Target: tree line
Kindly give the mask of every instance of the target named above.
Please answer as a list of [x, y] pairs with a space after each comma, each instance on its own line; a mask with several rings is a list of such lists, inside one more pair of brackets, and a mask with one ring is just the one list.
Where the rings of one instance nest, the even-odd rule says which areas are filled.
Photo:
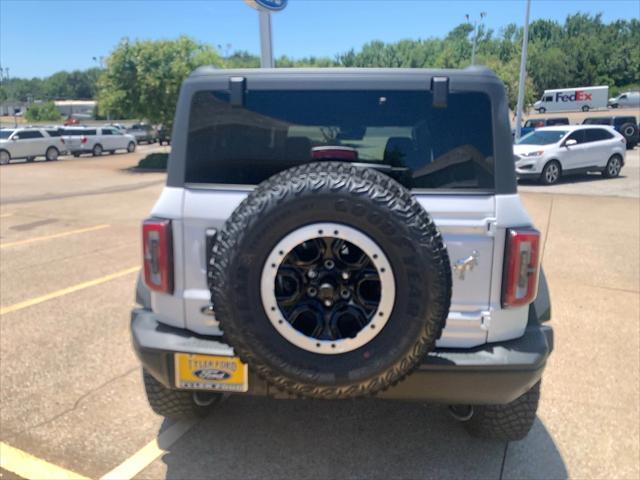
[[[98, 98], [100, 115], [123, 118], [144, 118], [156, 123], [170, 123], [181, 81], [197, 66], [209, 64], [222, 68], [258, 68], [260, 63], [259, 57], [245, 51], [237, 51], [223, 57], [210, 45], [199, 43], [187, 37], [181, 37], [175, 40], [137, 41], [122, 40], [107, 59], [105, 70], [94, 68], [85, 71], [59, 72], [44, 79], [11, 79], [2, 83], [0, 97], [26, 101], [30, 99]], [[531, 22], [527, 71], [526, 103], [532, 103], [546, 89], [576, 86], [609, 85], [612, 92], [640, 87], [640, 20], [635, 18], [604, 23], [601, 16], [578, 13], [567, 17], [564, 23], [544, 19]], [[469, 65], [474, 34], [472, 25], [464, 23], [455, 27], [443, 38], [409, 39], [391, 43], [371, 41], [358, 50], [352, 49], [333, 57], [309, 57], [294, 59], [283, 55], [276, 59], [276, 67], [362, 67], [461, 68]], [[505, 82], [511, 107], [515, 107], [523, 29], [512, 23], [497, 31], [480, 26], [477, 35], [476, 63], [488, 66]]]

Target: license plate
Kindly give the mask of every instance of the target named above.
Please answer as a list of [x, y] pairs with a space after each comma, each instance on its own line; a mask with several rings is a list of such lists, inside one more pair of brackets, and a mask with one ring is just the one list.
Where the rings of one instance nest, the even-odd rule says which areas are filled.
[[176, 387], [180, 389], [227, 391], [236, 392], [246, 392], [248, 388], [248, 368], [239, 358], [235, 357], [180, 353], [176, 353], [174, 357], [175, 361], [175, 379]]

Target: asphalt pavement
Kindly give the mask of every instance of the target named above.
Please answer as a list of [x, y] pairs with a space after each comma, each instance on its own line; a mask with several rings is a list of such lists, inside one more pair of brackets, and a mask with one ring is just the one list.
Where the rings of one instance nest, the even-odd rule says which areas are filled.
[[[556, 346], [544, 376], [539, 416], [529, 437], [519, 442], [494, 442], [471, 439], [442, 406], [372, 399], [349, 401], [276, 400], [232, 395], [205, 420], [186, 424], [168, 422], [152, 413], [145, 400], [138, 361], [131, 349], [128, 325], [140, 255], [139, 226], [162, 190], [163, 173], [134, 173], [129, 170], [151, 148], [141, 147], [137, 153], [0, 166], [0, 457], [28, 470], [19, 470], [24, 478], [39, 478], [63, 472], [63, 478], [80, 477], [99, 478], [115, 470], [119, 478], [497, 478], [640, 478], [640, 274], [640, 148], [630, 152], [621, 180], [584, 176], [553, 187], [521, 186], [522, 199], [544, 237], [543, 263], [551, 289]], [[18, 478], [3, 462], [2, 478]]]

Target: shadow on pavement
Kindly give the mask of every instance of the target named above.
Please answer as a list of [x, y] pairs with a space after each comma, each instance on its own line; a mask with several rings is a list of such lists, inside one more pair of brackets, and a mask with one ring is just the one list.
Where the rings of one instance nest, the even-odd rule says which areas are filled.
[[[600, 181], [613, 181], [625, 179], [626, 177], [622, 172], [618, 177], [611, 178], [607, 178], [599, 173], [589, 173], [587, 174], [579, 174], [562, 176], [555, 185], [560, 185], [580, 183]], [[517, 183], [523, 186], [534, 186], [547, 187], [538, 181], [533, 179], [519, 179]]]
[[562, 458], [543, 424], [538, 420], [531, 435], [525, 441], [510, 444], [508, 450], [505, 442], [481, 440], [470, 438], [461, 426], [447, 414], [446, 408], [441, 406], [370, 399], [349, 401], [277, 400], [256, 397], [232, 397], [171, 447], [162, 458], [170, 479], [196, 478], [245, 479], [295, 478], [324, 479], [347, 478], [501, 478], [505, 453], [522, 451], [518, 444], [527, 445], [522, 454], [533, 450], [536, 455], [526, 455], [528, 469], [522, 470], [511, 461], [508, 465], [514, 477], [535, 476], [565, 478], [567, 474]]

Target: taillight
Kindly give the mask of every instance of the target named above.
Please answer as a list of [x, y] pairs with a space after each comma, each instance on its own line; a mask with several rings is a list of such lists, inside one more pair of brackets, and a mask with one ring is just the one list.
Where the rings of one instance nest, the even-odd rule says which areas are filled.
[[88, 140], [86, 136], [82, 136], [81, 139], [81, 144], [83, 144], [87, 143], [87, 139]]
[[171, 220], [149, 219], [143, 222], [143, 251], [145, 282], [148, 287], [152, 290], [160, 292], [169, 293], [173, 293], [173, 265]]
[[531, 303], [535, 298], [537, 294], [540, 259], [539, 258], [539, 245], [540, 233], [532, 228], [515, 228], [507, 230], [502, 293], [502, 304], [504, 308], [521, 306]]

